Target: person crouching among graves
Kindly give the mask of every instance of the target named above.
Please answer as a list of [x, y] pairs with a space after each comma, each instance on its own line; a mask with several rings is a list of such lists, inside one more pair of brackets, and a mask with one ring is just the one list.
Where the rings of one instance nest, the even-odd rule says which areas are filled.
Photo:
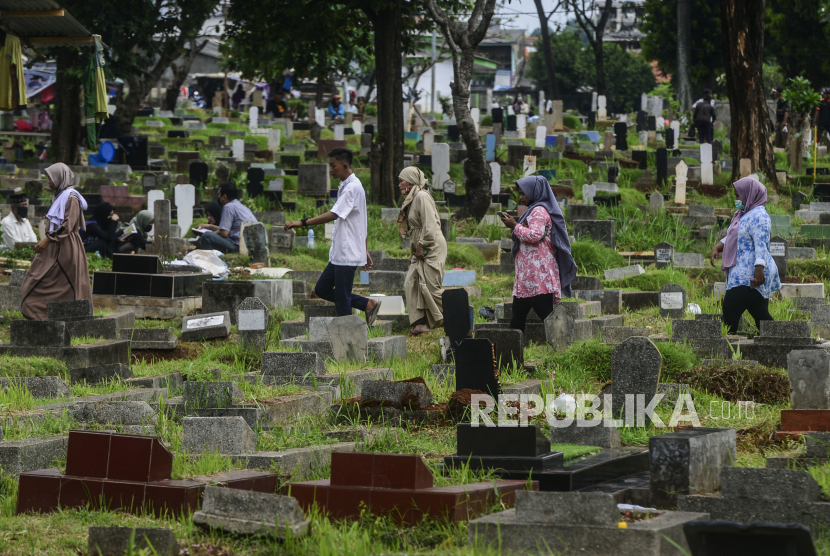
[[11, 211], [9, 215], [0, 220], [0, 231], [2, 231], [2, 249], [14, 249], [16, 243], [36, 243], [38, 239], [28, 219], [28, 200], [25, 194], [12, 194], [10, 197]]
[[115, 244], [119, 236], [117, 228], [119, 219], [118, 215], [114, 213], [114, 207], [109, 203], [103, 202], [95, 207], [92, 211], [93, 218], [86, 222], [85, 229], [79, 232], [84, 245], [84, 248], [87, 253], [97, 253], [102, 257], [107, 258], [111, 258], [115, 248]]
[[284, 227], [286, 231], [297, 228], [323, 224], [334, 221], [329, 258], [329, 262], [315, 285], [315, 294], [320, 298], [335, 303], [337, 316], [347, 316], [353, 314], [353, 308], [365, 312], [367, 325], [372, 326], [379, 312], [381, 302], [375, 299], [363, 297], [352, 293], [353, 283], [356, 270], [359, 266], [368, 271], [374, 265], [367, 248], [368, 234], [368, 227], [365, 192], [360, 181], [351, 170], [353, 159], [352, 151], [343, 147], [337, 147], [329, 153], [329, 167], [331, 176], [340, 181], [336, 203], [330, 211], [316, 217], [287, 222]]
[[198, 240], [197, 245], [199, 249], [216, 250], [226, 253], [239, 253], [240, 230], [242, 222], [257, 222], [256, 218], [250, 210], [238, 200], [237, 187], [232, 183], [226, 182], [219, 185], [218, 201], [222, 208], [219, 224], [203, 224], [198, 228], [205, 231]]
[[47, 316], [46, 306], [48, 302], [92, 299], [89, 271], [86, 255], [79, 231], [85, 228], [83, 213], [88, 205], [81, 195], [73, 188], [74, 174], [64, 163], [57, 163], [46, 169], [49, 187], [54, 193], [53, 202], [47, 214], [49, 225], [46, 238], [37, 243], [34, 249], [36, 254], [21, 287], [22, 313], [27, 319], [44, 320]]
[[770, 294], [782, 288], [777, 267], [769, 251], [771, 228], [771, 220], [765, 209], [767, 194], [765, 187], [754, 178], [744, 177], [733, 184], [736, 194], [736, 210], [725, 238], [718, 242], [711, 252], [710, 261], [715, 267], [715, 259], [722, 255], [722, 269], [726, 275], [726, 291], [722, 304], [722, 320], [728, 327], [730, 334], [736, 334], [742, 314], [747, 310], [755, 320], [756, 327], [760, 330], [760, 320], [773, 320], [768, 309]]
[[154, 222], [154, 215], [148, 210], [140, 210], [124, 229], [119, 230], [120, 237], [116, 242], [116, 248], [119, 253], [133, 253], [139, 249], [146, 249], [148, 241], [148, 235], [152, 230]]
[[520, 203], [528, 207], [516, 222], [510, 215], [501, 220], [512, 231], [513, 246], [512, 251], [515, 260], [516, 276], [514, 282], [511, 328], [524, 331], [527, 317], [532, 308], [542, 321], [553, 311], [553, 306], [564, 297], [571, 297], [571, 284], [578, 270], [571, 252], [570, 243], [563, 214], [547, 180], [541, 176], [530, 176], [518, 180], [516, 184], [520, 192]]
[[429, 330], [443, 325], [442, 289], [447, 253], [447, 245], [441, 229], [440, 218], [434, 200], [430, 194], [426, 176], [419, 168], [411, 166], [404, 169], [399, 176], [399, 189], [406, 197], [402, 205], [398, 218], [398, 232], [402, 239], [410, 238], [411, 257], [404, 285], [411, 328], [410, 336], [426, 334]]

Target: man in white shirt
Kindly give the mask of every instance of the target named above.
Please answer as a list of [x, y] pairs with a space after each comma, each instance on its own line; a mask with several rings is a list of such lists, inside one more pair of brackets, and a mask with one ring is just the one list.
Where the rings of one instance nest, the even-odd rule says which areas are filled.
[[23, 194], [14, 194], [10, 196], [10, 203], [12, 206], [10, 214], [0, 221], [0, 229], [3, 241], [2, 249], [14, 249], [16, 243], [37, 243], [38, 239], [30, 223], [27, 218], [28, 214], [28, 202], [27, 197]]
[[339, 317], [353, 314], [353, 308], [365, 312], [367, 324], [371, 326], [377, 317], [381, 302], [375, 299], [363, 297], [352, 293], [353, 283], [356, 270], [359, 266], [368, 271], [374, 265], [367, 248], [368, 226], [365, 192], [360, 181], [351, 170], [353, 159], [352, 151], [343, 147], [338, 147], [329, 152], [329, 166], [332, 177], [340, 180], [337, 201], [331, 210], [319, 216], [286, 223], [285, 230], [322, 224], [335, 221], [328, 264], [315, 286], [315, 293], [319, 298], [334, 302]]

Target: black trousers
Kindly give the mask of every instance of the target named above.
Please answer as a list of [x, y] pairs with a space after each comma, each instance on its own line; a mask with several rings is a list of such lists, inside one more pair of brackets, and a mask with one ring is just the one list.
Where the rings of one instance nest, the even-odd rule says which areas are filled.
[[711, 143], [713, 135], [713, 123], [708, 121], [703, 120], [695, 121], [695, 125], [699, 133], [699, 143]]
[[723, 322], [728, 326], [730, 334], [736, 334], [741, 317], [745, 311], [749, 311], [750, 315], [754, 318], [757, 329], [760, 331], [760, 321], [765, 320], [774, 320], [768, 311], [769, 300], [763, 297], [757, 290], [747, 286], [737, 286], [726, 291], [723, 301]]
[[553, 310], [553, 293], [548, 293], [526, 298], [513, 297], [512, 314], [510, 328], [525, 331], [527, 317], [531, 309], [535, 311], [538, 317], [543, 321]]
[[336, 265], [329, 263], [322, 273], [315, 286], [315, 294], [320, 298], [335, 303], [336, 311], [338, 316], [347, 316], [353, 314], [353, 308], [365, 312], [369, 299], [351, 292], [357, 267]]

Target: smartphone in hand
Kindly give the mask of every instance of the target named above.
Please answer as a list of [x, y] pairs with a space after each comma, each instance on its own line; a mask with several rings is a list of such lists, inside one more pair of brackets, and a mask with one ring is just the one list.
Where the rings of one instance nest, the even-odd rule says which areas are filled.
[[505, 219], [509, 217], [509, 215], [504, 212], [501, 211], [497, 211], [497, 215], [502, 219]]

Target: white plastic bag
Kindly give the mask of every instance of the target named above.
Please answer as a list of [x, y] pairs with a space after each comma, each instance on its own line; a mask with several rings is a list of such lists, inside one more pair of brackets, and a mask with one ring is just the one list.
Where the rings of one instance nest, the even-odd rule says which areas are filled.
[[568, 416], [572, 416], [575, 414], [576, 406], [575, 398], [571, 394], [562, 393], [553, 401], [553, 408], [556, 413], [563, 413]]
[[698, 315], [702, 313], [701, 308], [698, 304], [694, 303], [689, 303], [687, 306], [687, 311], [695, 315]]
[[213, 278], [226, 278], [230, 273], [226, 264], [220, 259], [218, 255], [222, 255], [220, 251], [210, 250], [193, 250], [183, 257], [187, 263], [198, 267], [212, 274]]

